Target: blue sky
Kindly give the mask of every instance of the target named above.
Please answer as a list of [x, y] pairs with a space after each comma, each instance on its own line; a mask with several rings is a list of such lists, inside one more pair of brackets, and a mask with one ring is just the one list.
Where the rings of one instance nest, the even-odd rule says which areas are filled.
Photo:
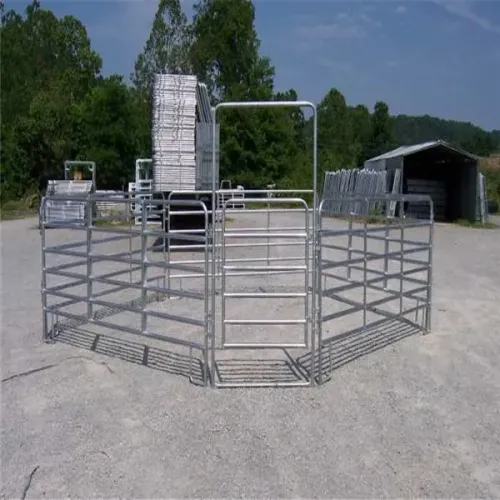
[[[428, 114], [445, 118], [472, 122], [488, 129], [500, 129], [500, 1], [496, 0], [380, 0], [373, 2], [358, 0], [343, 1], [329, 0], [256, 0], [256, 26], [262, 42], [261, 52], [270, 57], [276, 68], [275, 84], [279, 91], [294, 87], [302, 99], [319, 102], [328, 89], [336, 87], [345, 95], [349, 104], [365, 104], [371, 109], [377, 100], [385, 100], [394, 114]], [[130, 74], [136, 57], [148, 36], [157, 4], [155, 0], [71, 0], [41, 1], [43, 7], [52, 9], [57, 15], [73, 14], [86, 24], [94, 48], [103, 56], [105, 74], [112, 73]], [[13, 0], [6, 2], [7, 6], [22, 10], [28, 2]], [[192, 0], [182, 0], [188, 15], [192, 12]]]

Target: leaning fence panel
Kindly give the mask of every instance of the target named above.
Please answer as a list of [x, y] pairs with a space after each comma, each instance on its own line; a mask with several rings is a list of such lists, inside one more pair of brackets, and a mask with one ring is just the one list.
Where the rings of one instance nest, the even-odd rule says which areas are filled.
[[[378, 197], [385, 195], [387, 188], [387, 171], [378, 171], [354, 169], [342, 169], [342, 170], [325, 173], [322, 198], [324, 201], [323, 210], [326, 215], [331, 216], [352, 213], [361, 216], [380, 213], [382, 207]], [[364, 197], [371, 198], [367, 204], [361, 201]], [[354, 197], [358, 200], [353, 201]]]

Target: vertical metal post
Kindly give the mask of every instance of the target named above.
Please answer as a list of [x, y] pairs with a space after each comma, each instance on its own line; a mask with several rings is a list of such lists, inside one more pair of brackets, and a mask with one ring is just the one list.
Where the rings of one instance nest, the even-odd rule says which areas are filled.
[[127, 204], [127, 211], [129, 214], [129, 218], [128, 216], [129, 222], [128, 228], [129, 232], [129, 257], [130, 261], [129, 266], [129, 284], [132, 285], [133, 279], [133, 271], [132, 258], [133, 254], [132, 252], [133, 248], [132, 237], [132, 218], [130, 215], [131, 210], [131, 206]]
[[[312, 329], [312, 325], [316, 318], [310, 314], [309, 307], [309, 277], [311, 264], [309, 256], [310, 235], [309, 222], [309, 215], [308, 206], [305, 209], [305, 231], [306, 237], [304, 241], [305, 275], [304, 291], [305, 295], [304, 306], [304, 316], [306, 320], [304, 327], [304, 344], [309, 346], [308, 336], [309, 338], [309, 333]], [[314, 279], [314, 275], [312, 275], [310, 279]]]
[[41, 277], [41, 287], [42, 309], [42, 336], [43, 341], [47, 341], [49, 332], [48, 329], [47, 295], [46, 289], [47, 287], [46, 260], [46, 238], [45, 217], [44, 217], [47, 198], [43, 197], [41, 203], [40, 231], [41, 239], [41, 266], [42, 270]]
[[403, 304], [404, 282], [404, 198], [402, 198], [400, 204], [400, 239], [401, 237], [400, 246], [400, 298], [399, 302], [400, 308], [400, 315], [404, 314], [403, 313]]
[[[164, 241], [167, 246], [166, 258], [167, 266], [167, 287], [169, 291], [167, 294], [167, 298], [171, 298], [170, 292], [171, 288], [171, 271], [170, 267], [171, 257], [170, 251], [171, 245], [171, 236], [170, 231], [171, 227], [170, 223], [172, 211], [171, 208], [171, 193], [168, 198], [168, 215], [166, 218], [167, 225], [166, 232], [166, 238], [164, 238]], [[163, 226], [164, 230], [165, 232], [165, 226]]]
[[203, 375], [203, 380], [205, 387], [208, 383], [209, 363], [209, 349], [210, 325], [209, 302], [209, 247], [208, 243], [209, 239], [208, 230], [208, 212], [205, 203], [200, 202], [204, 211], [205, 223], [204, 227], [205, 229], [205, 246], [204, 251], [205, 251], [204, 274], [204, 349], [203, 358], [204, 362]]
[[221, 239], [221, 289], [220, 293], [221, 297], [221, 336], [222, 344], [224, 345], [226, 341], [226, 327], [225, 323], [226, 309], [226, 274], [225, 267], [226, 257], [225, 234], [225, 217], [226, 203], [224, 203], [222, 208]]
[[141, 333], [144, 334], [147, 332], [147, 314], [146, 310], [147, 306], [147, 273], [148, 269], [147, 262], [147, 227], [146, 200], [142, 199], [140, 200], [141, 206], [141, 312]]
[[[267, 257], [266, 260], [268, 268], [270, 265], [270, 239], [269, 235], [270, 231], [271, 215], [270, 209], [271, 210], [270, 206], [270, 202], [268, 200], [267, 207], [267, 234], [268, 232], [267, 243], [266, 253]], [[268, 198], [271, 193], [267, 192], [269, 193], [266, 194]], [[269, 270], [268, 273], [269, 275]]]
[[167, 206], [164, 194], [162, 192], [162, 199], [161, 222], [161, 226], [163, 235], [162, 239], [163, 239], [162, 251], [163, 261], [167, 266], [164, 271], [163, 276], [163, 289], [167, 288], [166, 277], [170, 270], [169, 266], [171, 262], [167, 260], [166, 245], [165, 233], [166, 213]]
[[211, 288], [210, 292], [211, 302], [210, 306], [211, 310], [211, 333], [212, 337], [211, 342], [211, 383], [214, 388], [215, 385], [215, 349], [216, 345], [215, 340], [216, 330], [215, 307], [216, 309], [216, 273], [217, 269], [216, 264], [217, 240], [216, 222], [217, 200], [216, 161], [216, 144], [217, 122], [216, 118], [217, 110], [217, 105], [212, 110], [213, 119], [212, 120], [212, 185], [211, 208], [211, 219], [212, 225], [211, 237], [212, 241], [211, 262]]
[[[313, 243], [312, 254], [316, 255], [317, 222], [319, 203], [318, 205], [317, 182], [317, 113], [316, 108], [312, 103], [310, 106], [313, 112], [313, 214], [312, 225]], [[311, 313], [314, 318], [317, 314], [316, 305], [317, 283], [317, 265], [314, 266], [313, 282], [313, 286], [311, 298], [312, 305], [311, 308]], [[316, 322], [313, 322], [311, 334], [312, 341], [311, 343], [312, 359], [311, 372], [314, 374], [315, 365], [314, 364], [316, 353]], [[315, 380], [314, 375], [312, 375], [311, 385], [315, 385]]]
[[363, 328], [366, 328], [367, 324], [367, 277], [368, 255], [368, 234], [367, 221], [369, 205], [369, 200], [365, 198], [364, 202], [366, 211], [366, 215], [364, 216], [363, 233]]
[[388, 281], [387, 277], [388, 273], [388, 266], [389, 256], [388, 258], [389, 250], [389, 238], [390, 234], [389, 227], [390, 205], [389, 201], [386, 199], [386, 212], [385, 225], [384, 254], [384, 289], [387, 289], [388, 285]]
[[430, 207], [430, 217], [429, 238], [428, 261], [427, 286], [427, 295], [425, 315], [425, 329], [426, 333], [430, 333], [432, 325], [431, 323], [432, 297], [432, 291], [433, 269], [433, 252], [434, 218], [434, 205], [432, 200], [429, 201]]
[[92, 228], [93, 224], [92, 203], [91, 196], [87, 197], [86, 207], [87, 209], [86, 226], [87, 260], [87, 316], [88, 320], [93, 320], [93, 305], [92, 301], [93, 289], [93, 267], [92, 244]]
[[318, 383], [320, 386], [323, 382], [322, 356], [323, 352], [322, 329], [322, 298], [323, 290], [321, 287], [322, 261], [322, 213], [323, 201], [318, 208], [318, 215], [317, 236], [313, 234], [313, 237], [317, 237], [317, 244], [315, 260], [314, 264], [317, 269], [317, 292], [318, 296], [317, 303], [317, 314], [313, 319], [317, 324], [318, 346], [318, 360], [319, 370]]
[[353, 227], [353, 215], [352, 211], [349, 211], [348, 230], [348, 243], [347, 258], [348, 262], [347, 267], [347, 279], [351, 280], [351, 267], [350, 263], [352, 259], [352, 255]]

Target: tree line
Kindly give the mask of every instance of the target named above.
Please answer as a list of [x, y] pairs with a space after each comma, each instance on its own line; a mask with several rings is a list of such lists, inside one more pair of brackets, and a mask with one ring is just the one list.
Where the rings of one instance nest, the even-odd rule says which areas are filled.
[[[199, 0], [195, 6], [193, 19], [189, 22], [178, 0], [160, 0], [149, 37], [137, 59], [129, 81], [122, 75], [102, 76], [102, 58], [93, 49], [85, 26], [73, 16], [57, 17], [35, 0], [21, 13], [8, 9], [0, 2], [2, 51], [1, 94], [1, 153], [0, 176], [2, 199], [15, 199], [43, 192], [49, 179], [62, 179], [64, 159], [94, 160], [98, 165], [97, 180], [99, 189], [123, 189], [134, 176], [134, 159], [151, 155], [151, 85], [156, 72], [194, 74], [207, 85], [212, 102], [251, 100], [297, 100], [296, 90], [277, 91], [274, 86], [275, 69], [270, 59], [261, 54], [253, 3], [249, 0]], [[500, 147], [500, 131], [490, 133], [472, 125], [429, 117], [390, 116], [388, 105], [380, 100], [371, 111], [364, 105], [349, 106], [339, 89], [331, 88], [318, 105], [318, 152], [319, 176], [326, 170], [359, 167], [365, 160], [399, 145], [440, 138], [480, 155], [487, 155]], [[301, 110], [289, 108], [226, 110], [221, 114], [221, 176], [250, 188], [275, 183], [282, 188], [311, 188], [312, 122]]]

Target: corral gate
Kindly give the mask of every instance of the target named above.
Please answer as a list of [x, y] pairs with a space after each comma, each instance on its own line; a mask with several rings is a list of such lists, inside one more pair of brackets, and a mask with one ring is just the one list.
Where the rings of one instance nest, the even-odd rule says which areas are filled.
[[[212, 307], [212, 351], [211, 376], [212, 384], [217, 387], [288, 386], [314, 385], [315, 377], [305, 375], [288, 353], [288, 349], [308, 349], [314, 352], [316, 339], [316, 267], [315, 250], [317, 191], [317, 112], [314, 104], [306, 101], [246, 102], [222, 103], [214, 108], [213, 130], [212, 185], [212, 212], [216, 211], [217, 195], [215, 137], [218, 110], [222, 108], [261, 108], [306, 107], [311, 109], [313, 114], [313, 131], [312, 190], [299, 192], [273, 190], [265, 191], [245, 191], [245, 209], [237, 211], [240, 218], [245, 212], [253, 214], [264, 213], [267, 219], [265, 226], [233, 228], [227, 226], [228, 202], [223, 203], [219, 240], [216, 225], [213, 225], [213, 254], [216, 254], [216, 241], [220, 242], [220, 268], [213, 259], [212, 280], [213, 291], [217, 289], [217, 275], [220, 274], [220, 308], [218, 312], [214, 292]], [[258, 350], [283, 350], [294, 368], [295, 379], [272, 381], [262, 377], [259, 381], [251, 382], [239, 380], [226, 382], [220, 366], [225, 362], [217, 357], [222, 351], [247, 349]], [[290, 318], [270, 309], [269, 313], [275, 317], [258, 317], [262, 312], [262, 306], [255, 305], [245, 308], [246, 317], [229, 317], [227, 303], [237, 301], [260, 301], [265, 303], [278, 300], [300, 302], [298, 317]], [[301, 223], [294, 227], [272, 226], [270, 218], [289, 211], [300, 214]], [[269, 280], [285, 276], [299, 276], [298, 281], [291, 281], [287, 289], [271, 289], [258, 286], [262, 279], [269, 285]], [[250, 258], [229, 258], [230, 249], [242, 248], [265, 249], [266, 255]], [[291, 246], [302, 248], [301, 254], [292, 256], [287, 255], [271, 256], [272, 246], [281, 248]], [[301, 330], [300, 336], [291, 338], [287, 335], [278, 335], [276, 329], [282, 328], [289, 329], [297, 328]], [[237, 277], [246, 281], [248, 289], [232, 289], [231, 282]], [[255, 329], [271, 326], [272, 331], [259, 337], [255, 335]], [[304, 198], [290, 196], [303, 193], [312, 197], [312, 211]], [[220, 350], [217, 345], [216, 332], [220, 323]], [[239, 329], [239, 340], [234, 339], [233, 326]], [[238, 242], [247, 241], [242, 246]]]

